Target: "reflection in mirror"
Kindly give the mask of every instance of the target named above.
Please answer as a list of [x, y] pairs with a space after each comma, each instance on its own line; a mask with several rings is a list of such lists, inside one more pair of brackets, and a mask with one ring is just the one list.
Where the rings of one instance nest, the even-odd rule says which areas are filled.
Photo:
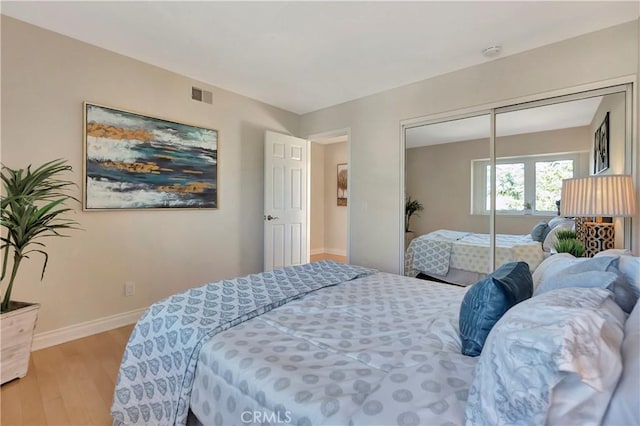
[[[496, 109], [495, 144], [495, 186], [492, 185], [492, 167], [490, 148], [490, 114], [405, 128], [406, 153], [405, 188], [406, 192], [405, 275], [429, 277], [450, 283], [469, 285], [506, 262], [526, 261], [532, 271], [546, 258], [557, 252], [568, 252], [581, 256], [580, 244], [557, 243], [560, 231], [575, 230], [575, 222], [587, 221], [585, 227], [597, 225], [598, 229], [611, 227], [592, 223], [594, 218], [565, 218], [560, 216], [563, 180], [598, 174], [631, 174], [631, 157], [630, 90], [629, 85], [599, 89], [589, 92]], [[616, 248], [630, 248], [630, 218], [613, 220]], [[492, 198], [495, 198], [495, 257], [491, 259], [490, 223]], [[578, 229], [577, 239], [590, 246], [588, 237]]]
[[[406, 222], [405, 275], [438, 280], [461, 285], [473, 284], [490, 271], [489, 246], [489, 216], [485, 214], [474, 214], [470, 206], [472, 195], [472, 173], [470, 165], [473, 159], [489, 158], [490, 136], [490, 116], [486, 114], [478, 116], [419, 126], [405, 129], [406, 152], [405, 189], [407, 201], [418, 201], [425, 208], [414, 213]], [[411, 204], [407, 203], [405, 212], [411, 212]]]
[[[594, 135], [608, 113], [610, 129], [607, 168], [598, 173], [623, 173], [625, 165], [625, 93], [616, 93], [520, 110], [496, 114], [496, 267], [513, 260], [524, 260], [534, 270], [543, 259], [553, 253], [564, 251], [579, 256], [584, 254], [580, 243], [558, 243], [558, 235], [564, 230], [575, 230], [575, 221], [571, 218], [561, 218], [560, 211], [562, 180], [575, 177], [584, 177], [599, 171], [593, 167], [604, 168], [604, 161], [597, 165], [594, 161]], [[486, 167], [482, 160], [474, 162], [474, 173], [483, 183], [474, 186], [474, 192], [480, 197], [490, 197]], [[481, 214], [487, 207], [482, 200], [474, 205], [474, 212]], [[619, 221], [616, 235], [623, 239], [623, 222]], [[506, 248], [512, 245], [516, 248], [510, 254]], [[624, 242], [620, 240], [617, 246], [622, 247]]]

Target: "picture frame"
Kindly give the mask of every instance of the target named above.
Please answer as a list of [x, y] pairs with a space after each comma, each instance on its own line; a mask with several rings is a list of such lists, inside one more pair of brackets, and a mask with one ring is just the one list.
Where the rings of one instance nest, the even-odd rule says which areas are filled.
[[347, 206], [348, 200], [348, 167], [347, 163], [337, 164], [337, 206]]
[[607, 112], [603, 121], [594, 134], [593, 161], [593, 175], [601, 173], [609, 168], [609, 112]]
[[88, 211], [95, 210], [180, 209], [218, 209], [218, 130], [183, 123], [88, 102], [84, 102], [83, 209]]

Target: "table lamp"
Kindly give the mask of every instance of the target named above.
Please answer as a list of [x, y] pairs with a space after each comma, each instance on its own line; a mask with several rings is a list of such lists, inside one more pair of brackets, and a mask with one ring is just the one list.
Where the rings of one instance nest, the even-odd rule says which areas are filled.
[[576, 217], [576, 233], [585, 246], [585, 256], [590, 257], [603, 250], [614, 248], [615, 236], [614, 223], [603, 223], [602, 218], [625, 217], [635, 216], [638, 208], [631, 175], [595, 175], [589, 177], [566, 179], [562, 182], [561, 211], [564, 217]]

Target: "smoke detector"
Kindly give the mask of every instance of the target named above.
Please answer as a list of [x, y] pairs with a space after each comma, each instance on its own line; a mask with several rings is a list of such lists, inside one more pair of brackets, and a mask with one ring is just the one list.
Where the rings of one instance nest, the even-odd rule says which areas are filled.
[[500, 45], [493, 45], [486, 48], [481, 51], [482, 55], [487, 58], [492, 58], [496, 57], [500, 54], [501, 50], [502, 49]]

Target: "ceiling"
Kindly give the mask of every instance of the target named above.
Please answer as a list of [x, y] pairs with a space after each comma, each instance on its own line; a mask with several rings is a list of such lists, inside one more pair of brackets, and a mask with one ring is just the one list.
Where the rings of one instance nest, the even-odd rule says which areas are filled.
[[501, 44], [503, 57], [635, 19], [640, 15], [640, 2], [577, 2], [365, 2], [154, 2], [20, 2], [2, 1], [1, 13], [261, 101], [300, 114], [306, 113], [488, 61], [479, 52], [488, 45]]
[[[595, 97], [509, 112], [496, 114], [496, 133], [498, 137], [584, 126], [590, 125], [603, 97]], [[406, 148], [411, 148], [480, 139], [489, 139], [490, 129], [490, 119], [489, 114], [473, 117], [414, 127], [406, 130], [405, 136]]]

